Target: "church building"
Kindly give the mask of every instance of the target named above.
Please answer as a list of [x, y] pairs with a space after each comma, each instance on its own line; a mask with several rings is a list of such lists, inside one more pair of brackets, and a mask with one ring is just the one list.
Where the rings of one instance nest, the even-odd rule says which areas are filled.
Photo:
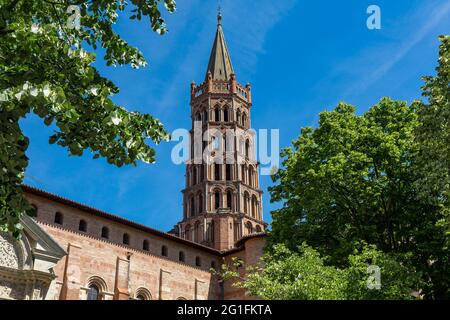
[[213, 299], [254, 299], [242, 289], [234, 288], [230, 282], [224, 282], [210, 271], [236, 257], [241, 259], [246, 267], [259, 262], [265, 242], [267, 224], [263, 221], [262, 198], [251, 123], [252, 94], [250, 84], [242, 85], [237, 80], [222, 29], [222, 19], [219, 13], [216, 33], [203, 84], [192, 83], [190, 88], [191, 98], [190, 104], [192, 121], [190, 157], [186, 164], [186, 185], [183, 191], [183, 213], [181, 221], [169, 232], [163, 232], [28, 185], [23, 186], [25, 196], [37, 211], [36, 217], [23, 216], [22, 221], [24, 228], [21, 240], [16, 240], [6, 233], [0, 233], [0, 299], [92, 300]]

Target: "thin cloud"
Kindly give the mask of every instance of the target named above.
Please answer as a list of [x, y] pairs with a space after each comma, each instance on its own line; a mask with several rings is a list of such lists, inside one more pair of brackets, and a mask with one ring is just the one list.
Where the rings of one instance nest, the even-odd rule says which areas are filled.
[[[408, 30], [418, 30], [407, 37], [403, 35], [392, 38], [403, 39], [402, 41], [391, 42], [369, 47], [355, 56], [336, 66], [328, 76], [320, 82], [322, 84], [326, 82], [330, 82], [335, 78], [348, 77], [351, 79], [350, 86], [342, 90], [342, 95], [345, 99], [355, 94], [360, 94], [387, 75], [389, 71], [407, 55], [417, 45], [438, 27], [441, 23], [450, 13], [450, 2], [438, 4], [435, 1], [418, 8], [413, 14], [409, 15], [398, 24], [404, 25], [414, 25], [423, 21], [424, 23], [418, 28], [408, 28]], [[398, 29], [391, 26], [394, 31]], [[346, 81], [347, 85], [350, 82]], [[383, 29], [390, 27], [383, 27]]]

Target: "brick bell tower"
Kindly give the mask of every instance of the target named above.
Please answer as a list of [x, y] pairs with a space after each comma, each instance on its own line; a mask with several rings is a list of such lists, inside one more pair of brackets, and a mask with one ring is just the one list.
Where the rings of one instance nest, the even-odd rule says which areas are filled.
[[252, 104], [250, 84], [243, 86], [237, 82], [222, 29], [222, 18], [219, 12], [216, 33], [204, 81], [201, 85], [191, 84], [191, 99], [190, 104], [192, 121], [190, 158], [186, 164], [186, 188], [182, 191], [184, 212], [183, 219], [174, 230], [180, 237], [221, 250], [234, 249], [236, 241], [248, 235], [265, 231], [266, 225], [263, 220], [261, 200], [262, 192], [259, 186], [258, 163], [255, 158], [254, 135], [250, 129], [250, 113]]

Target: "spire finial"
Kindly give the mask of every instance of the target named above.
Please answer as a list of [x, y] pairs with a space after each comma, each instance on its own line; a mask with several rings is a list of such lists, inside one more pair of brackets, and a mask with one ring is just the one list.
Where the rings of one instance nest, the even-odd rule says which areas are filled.
[[221, 25], [222, 21], [222, 17], [221, 10], [220, 0], [218, 2], [217, 17], [217, 24], [220, 25]]

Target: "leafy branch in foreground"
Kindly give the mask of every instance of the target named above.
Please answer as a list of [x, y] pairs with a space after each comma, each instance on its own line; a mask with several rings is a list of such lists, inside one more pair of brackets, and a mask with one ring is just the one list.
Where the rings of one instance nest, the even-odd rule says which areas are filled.
[[[156, 143], [169, 138], [160, 121], [147, 114], [129, 111], [110, 100], [120, 90], [109, 80], [101, 76], [92, 65], [95, 60], [95, 53], [84, 50], [83, 46], [96, 50], [98, 45], [105, 49], [104, 59], [108, 65], [130, 65], [134, 68], [145, 66], [146, 62], [141, 52], [124, 41], [113, 29], [113, 24], [117, 21], [118, 15], [128, 8], [133, 12], [132, 18], [148, 18], [151, 28], [160, 34], [164, 34], [167, 30], [159, 9], [161, 2], [170, 13], [175, 10], [175, 0], [133, 0], [129, 2], [112, 0], [53, 0], [0, 0], [0, 216], [0, 231], [10, 230], [17, 237], [20, 232], [20, 217], [25, 211], [31, 214], [32, 210], [22, 195], [21, 185], [28, 162], [26, 152], [29, 142], [20, 129], [19, 121], [31, 112], [41, 117], [46, 125], [55, 124], [57, 129], [49, 139], [49, 143], [55, 143], [67, 149], [70, 155], [82, 155], [84, 150], [91, 150], [94, 158], [105, 157], [109, 163], [119, 166], [133, 164], [140, 160], [151, 164], [155, 159], [155, 150], [147, 143], [149, 139]], [[69, 14], [67, 10], [70, 5], [78, 6], [80, 14], [80, 29], [66, 24]]]

